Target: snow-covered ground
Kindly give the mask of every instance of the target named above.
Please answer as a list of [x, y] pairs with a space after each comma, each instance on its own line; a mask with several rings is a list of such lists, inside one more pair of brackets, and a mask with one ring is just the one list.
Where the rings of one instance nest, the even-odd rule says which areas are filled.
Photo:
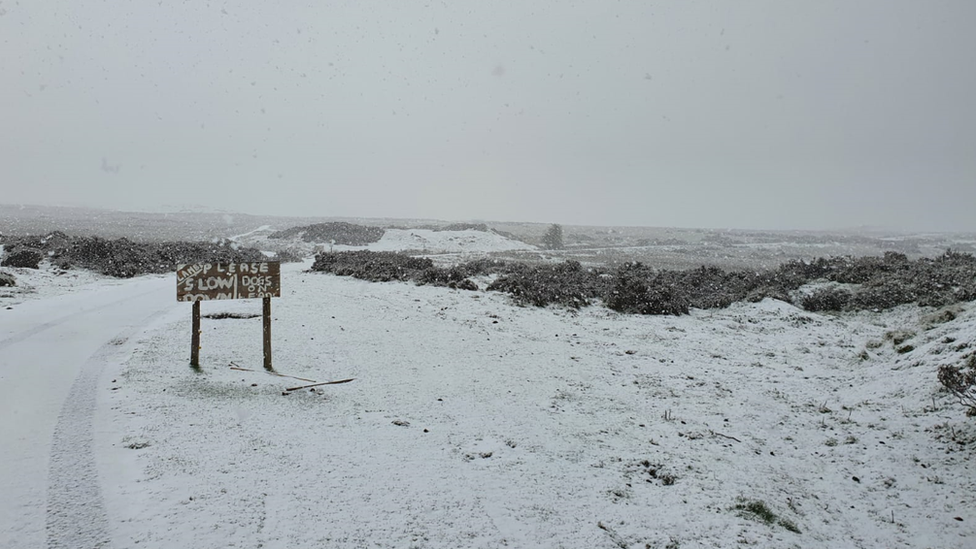
[[26, 301], [49, 298], [68, 293], [73, 293], [94, 287], [115, 286], [125, 283], [117, 279], [82, 269], [63, 270], [53, 266], [47, 261], [43, 261], [38, 269], [4, 267], [0, 270], [14, 275], [16, 282], [15, 286], [0, 287], [0, 307], [13, 306]]
[[275, 250], [286, 249], [309, 256], [322, 251], [349, 251], [358, 250], [406, 252], [427, 255], [439, 255], [452, 254], [455, 260], [462, 260], [494, 253], [533, 250], [537, 247], [511, 239], [497, 233], [474, 230], [446, 231], [436, 231], [428, 229], [385, 229], [385, 233], [379, 241], [364, 246], [334, 245], [329, 242], [306, 242], [299, 237], [283, 239], [272, 239], [267, 237], [273, 232], [268, 225], [256, 229], [230, 238], [242, 245], [256, 247], [263, 250]]
[[[387, 229], [384, 235], [378, 242], [369, 245], [365, 248], [374, 251], [390, 251], [413, 250], [425, 253], [478, 253], [501, 252], [536, 249], [535, 247], [525, 243], [507, 238], [496, 233], [473, 230], [453, 231], [436, 231], [424, 229]], [[336, 249], [362, 249], [360, 248], [343, 246]]]
[[[128, 334], [103, 361], [56, 351], [58, 333], [47, 329], [19, 341], [21, 352], [86, 361], [75, 382], [95, 396], [89, 435], [53, 435], [58, 451], [98, 470], [79, 484], [97, 495], [102, 515], [74, 508], [62, 460], [51, 459], [46, 479], [1, 468], [0, 492], [10, 485], [49, 485], [47, 504], [18, 511], [46, 514], [48, 546], [69, 546], [72, 513], [99, 527], [112, 547], [321, 547], [484, 548], [893, 547], [971, 548], [976, 544], [976, 422], [939, 388], [935, 373], [940, 364], [957, 363], [976, 346], [976, 307], [960, 307], [952, 320], [929, 318], [934, 311], [905, 306], [890, 312], [835, 316], [812, 314], [772, 300], [678, 317], [621, 316], [598, 306], [576, 311], [515, 307], [505, 295], [398, 283], [376, 284], [306, 271], [307, 264], [283, 266], [282, 297], [273, 301], [274, 362], [279, 373], [316, 381], [356, 378], [353, 382], [285, 393], [285, 389], [310, 383], [261, 371], [261, 318], [202, 320], [201, 372], [189, 368], [190, 304], [176, 304], [167, 287], [154, 288], [153, 302], [132, 301], [128, 317], [101, 321]], [[0, 339], [65, 310], [55, 302], [81, 295], [41, 300], [0, 313]], [[258, 301], [204, 302], [202, 312], [260, 313]], [[0, 520], [0, 547], [20, 547], [19, 530]], [[22, 406], [49, 389], [37, 380], [19, 386]], [[111, 290], [134, 296], [159, 279], [136, 279]], [[738, 508], [758, 502], [775, 515], [771, 525]], [[16, 363], [0, 358], [3, 377], [17, 376]], [[136, 323], [137, 312], [154, 320]]]
[[[976, 431], [953, 402], [936, 391], [935, 367], [966, 352], [955, 348], [976, 338], [976, 315], [969, 309], [958, 319], [924, 332], [916, 309], [841, 318], [808, 314], [775, 300], [680, 318], [618, 316], [599, 307], [573, 312], [513, 307], [503, 295], [396, 284], [380, 284], [292, 271], [282, 299], [275, 301], [276, 366], [280, 372], [317, 381], [354, 377], [353, 383], [282, 395], [283, 389], [306, 382], [229, 369], [230, 362], [260, 371], [260, 320], [205, 320], [201, 374], [186, 367], [188, 320], [150, 336], [103, 388], [110, 399], [100, 421], [112, 435], [97, 442], [120, 546], [407, 547], [535, 547], [694, 546], [827, 547], [970, 547], [974, 538], [976, 475], [971, 459]], [[801, 532], [756, 521], [733, 509], [742, 499], [762, 502]], [[884, 334], [905, 328], [918, 331], [915, 351], [899, 355]], [[254, 302], [205, 304], [212, 311], [258, 311]]]
[[229, 237], [229, 240], [236, 241], [252, 239], [252, 240], [258, 236], [266, 236], [274, 232], [270, 225], [262, 225], [262, 226], [247, 232]]
[[[0, 309], [0, 439], [3, 445], [0, 461], [0, 548], [66, 547], [109, 547], [98, 543], [112, 538], [106, 512], [100, 497], [102, 481], [95, 468], [102, 457], [91, 449], [96, 438], [92, 420], [96, 409], [105, 402], [100, 378], [111, 362], [125, 360], [133, 353], [133, 343], [152, 334], [155, 326], [166, 326], [173, 321], [165, 316], [175, 308], [172, 279], [157, 276], [113, 283], [72, 287], [75, 291], [28, 301]], [[47, 280], [41, 271], [33, 282]]]

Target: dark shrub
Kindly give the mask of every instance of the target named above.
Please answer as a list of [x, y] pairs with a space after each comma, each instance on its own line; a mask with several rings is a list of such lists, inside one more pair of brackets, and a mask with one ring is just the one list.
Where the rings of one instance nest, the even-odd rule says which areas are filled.
[[463, 231], [470, 230], [484, 232], [490, 232], [489, 227], [483, 223], [454, 223], [443, 226], [438, 226], [432, 227], [432, 230], [436, 232], [449, 231]]
[[467, 277], [477, 273], [483, 266], [477, 263], [473, 266], [461, 265], [448, 268], [437, 268], [429, 258], [418, 258], [403, 254], [390, 252], [350, 251], [344, 252], [324, 253], [317, 255], [311, 270], [358, 278], [371, 281], [411, 280], [421, 285], [433, 285], [475, 291], [480, 288]]
[[874, 280], [862, 286], [853, 296], [849, 303], [851, 308], [855, 310], [883, 310], [893, 308], [903, 304], [912, 303], [916, 300], [916, 294], [910, 286], [899, 280], [893, 279], [891, 280]]
[[371, 280], [412, 280], [418, 283], [453, 287], [477, 288], [469, 277], [490, 274], [501, 275], [486, 289], [510, 293], [519, 302], [541, 306], [561, 304], [577, 308], [586, 305], [594, 298], [602, 296], [607, 306], [618, 311], [646, 314], [683, 314], [691, 308], [723, 308], [740, 301], [759, 301], [767, 297], [789, 302], [791, 292], [814, 280], [856, 281], [861, 287], [852, 293], [841, 289], [821, 289], [803, 299], [802, 307], [811, 311], [886, 309], [908, 303], [917, 303], [924, 306], [941, 306], [961, 301], [976, 301], [976, 259], [971, 255], [951, 251], [938, 258], [910, 261], [902, 253], [890, 252], [883, 257], [816, 259], [810, 262], [790, 261], [768, 271], [727, 271], [714, 267], [705, 267], [684, 271], [656, 271], [638, 263], [626, 264], [608, 274], [592, 269], [585, 269], [577, 262], [538, 266], [482, 259], [446, 268], [434, 267], [432, 260], [389, 252], [358, 251], [319, 254], [312, 269]]
[[886, 252], [883, 257], [868, 256], [857, 258], [847, 257], [836, 260], [834, 267], [828, 278], [836, 282], [845, 283], [861, 284], [884, 277], [897, 272], [906, 270], [911, 268], [911, 263], [904, 254], [893, 252]]
[[54, 260], [55, 264], [80, 266], [106, 275], [124, 278], [150, 273], [163, 273], [175, 271], [177, 265], [199, 263], [259, 262], [268, 260], [260, 251], [252, 248], [240, 248], [231, 243], [191, 243], [185, 242], [139, 243], [123, 238], [115, 240], [108, 240], [96, 237], [74, 238], [66, 248], [57, 252]]
[[518, 302], [540, 306], [546, 306], [550, 304], [561, 304], [576, 308], [588, 305], [591, 299], [601, 296], [605, 288], [605, 283], [598, 272], [582, 268], [581, 263], [574, 261], [567, 261], [561, 264], [513, 268], [489, 285], [487, 290], [509, 292]]
[[469, 279], [465, 279], [458, 282], [451, 286], [450, 287], [462, 290], [473, 291], [477, 291], [479, 288], [476, 283], [475, 283]]
[[947, 365], [939, 367], [938, 378], [941, 384], [966, 407], [968, 416], [976, 418], [976, 353], [970, 356], [962, 366]]
[[706, 309], [711, 308], [725, 308], [736, 302], [741, 301], [757, 286], [758, 280], [754, 273], [738, 271], [726, 272], [718, 267], [703, 267], [687, 271], [665, 271], [659, 274], [657, 283], [672, 287], [686, 298], [690, 307]]
[[510, 266], [505, 262], [500, 260], [487, 258], [481, 258], [456, 266], [469, 276], [487, 275], [508, 272]]
[[655, 315], [674, 315], [687, 314], [689, 310], [688, 300], [674, 288], [672, 277], [656, 275], [651, 269], [639, 263], [632, 263], [621, 266], [614, 274], [613, 281], [603, 298], [607, 307], [618, 312], [627, 313]]
[[16, 286], [16, 279], [13, 274], [8, 273], [4, 272], [0, 272], [0, 287], [11, 286]]
[[334, 252], [318, 254], [311, 269], [315, 271], [327, 272], [342, 276], [349, 276], [370, 281], [416, 280], [422, 271], [434, 268], [432, 260], [425, 258], [416, 258], [403, 254], [391, 252], [373, 252], [365, 251]]
[[838, 312], [844, 310], [850, 302], [852, 297], [850, 292], [842, 288], [834, 287], [826, 287], [817, 289], [812, 293], [803, 297], [801, 303], [803, 309], [812, 312], [822, 312], [829, 311]]
[[23, 268], [38, 269], [40, 261], [44, 258], [44, 254], [38, 250], [20, 247], [14, 250], [5, 254], [1, 263], [0, 261], [0, 266], [19, 268]]
[[817, 258], [809, 262], [798, 260], [791, 260], [782, 264], [777, 268], [772, 271], [774, 279], [785, 280], [799, 281], [798, 287], [806, 282], [827, 277], [834, 267], [832, 260], [824, 258]]
[[455, 267], [445, 268], [430, 267], [418, 272], [414, 279], [419, 284], [425, 285], [428, 284], [438, 286], [455, 286], [460, 282], [466, 279], [468, 275], [466, 271], [456, 266]]
[[768, 298], [774, 299], [788, 303], [793, 303], [787, 289], [778, 285], [762, 285], [748, 292], [744, 300], [751, 303], [756, 303]]

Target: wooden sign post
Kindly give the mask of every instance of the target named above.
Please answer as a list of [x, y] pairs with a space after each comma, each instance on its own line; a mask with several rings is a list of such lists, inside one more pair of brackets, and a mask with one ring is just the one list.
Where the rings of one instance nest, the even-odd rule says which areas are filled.
[[199, 367], [200, 332], [200, 301], [194, 301], [192, 308], [192, 324], [191, 347], [191, 359], [190, 364], [194, 367]]
[[271, 297], [263, 297], [263, 350], [264, 366], [266, 370], [273, 370], [272, 362], [271, 341]]
[[193, 302], [190, 366], [199, 367], [200, 329], [200, 301], [209, 300], [262, 298], [263, 302], [263, 334], [264, 366], [268, 371], [273, 370], [271, 348], [271, 297], [280, 297], [280, 262], [254, 262], [250, 263], [215, 263], [188, 265], [179, 265], [177, 269], [177, 301]]

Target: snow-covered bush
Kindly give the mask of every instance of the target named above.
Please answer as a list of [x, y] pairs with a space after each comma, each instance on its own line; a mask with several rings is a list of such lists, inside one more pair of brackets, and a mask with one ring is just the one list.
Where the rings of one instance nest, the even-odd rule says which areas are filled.
[[838, 287], [823, 287], [816, 290], [802, 298], [801, 303], [802, 308], [811, 312], [822, 312], [827, 311], [838, 312], [844, 310], [848, 305], [851, 300], [851, 294], [848, 290]]
[[[417, 284], [424, 285], [446, 286], [456, 288], [460, 284], [464, 283], [462, 289], [470, 289], [471, 285], [464, 282], [474, 283], [469, 280], [467, 272], [462, 268], [455, 266], [456, 267], [442, 268], [432, 267], [418, 272], [414, 279]], [[477, 290], [477, 285], [474, 285], [474, 289]]]
[[803, 298], [800, 304], [809, 311], [880, 310], [911, 303], [927, 306], [942, 306], [962, 301], [976, 300], [976, 258], [968, 254], [949, 252], [935, 259], [908, 260], [903, 254], [889, 252], [883, 257], [855, 258], [820, 258], [809, 261], [789, 261], [774, 269], [761, 271], [729, 271], [707, 266], [684, 271], [656, 270], [639, 263], [625, 264], [610, 272], [587, 268], [574, 261], [553, 265], [538, 265], [482, 259], [445, 268], [435, 267], [430, 259], [389, 252], [357, 251], [319, 254], [312, 269], [374, 281], [411, 280], [417, 283], [476, 289], [469, 277], [490, 274], [501, 275], [486, 289], [509, 293], [520, 303], [542, 306], [560, 304], [576, 308], [587, 305], [595, 298], [602, 297], [609, 308], [624, 312], [643, 314], [684, 314], [691, 308], [723, 308], [740, 301], [753, 302], [768, 298], [791, 302], [790, 293], [811, 282], [828, 280], [858, 284], [857, 289], [823, 288]]
[[607, 307], [618, 312], [651, 315], [674, 315], [687, 314], [689, 310], [688, 300], [676, 286], [672, 273], [662, 275], [638, 262], [622, 265], [614, 274], [613, 281], [603, 299]]
[[941, 384], [966, 407], [966, 414], [971, 417], [976, 417], [976, 354], [971, 354], [962, 366], [945, 365], [939, 368], [938, 378]]
[[96, 237], [74, 238], [66, 248], [55, 252], [54, 260], [57, 265], [74, 265], [119, 278], [128, 278], [142, 274], [171, 272], [180, 264], [205, 263], [255, 262], [266, 261], [266, 257], [257, 249], [235, 247], [230, 242], [214, 243], [170, 242], [158, 243], [137, 243], [124, 238], [113, 240], [109, 240]]
[[686, 298], [689, 306], [702, 309], [725, 308], [736, 302], [744, 300], [750, 292], [758, 286], [760, 281], [754, 272], [734, 271], [728, 272], [716, 267], [703, 267], [686, 271], [664, 271], [658, 277], [662, 284], [666, 281]]
[[467, 290], [477, 290], [478, 286], [467, 277], [480, 273], [482, 265], [476, 264], [472, 267], [461, 265], [448, 268], [436, 268], [430, 259], [413, 257], [408, 255], [392, 252], [373, 252], [365, 250], [357, 251], [323, 253], [318, 255], [312, 267], [313, 271], [327, 272], [341, 276], [347, 276], [375, 282], [397, 280], [405, 281], [410, 280], [420, 285], [435, 285]]
[[509, 265], [507, 272], [489, 285], [487, 290], [511, 293], [517, 302], [543, 307], [552, 304], [558, 304], [578, 308], [589, 304], [591, 300], [605, 294], [606, 283], [597, 270], [584, 269], [578, 261], [567, 261], [559, 264], [534, 266], [520, 265]]
[[420, 272], [434, 267], [433, 262], [427, 258], [418, 258], [403, 254], [392, 252], [373, 252], [364, 250], [360, 251], [322, 253], [317, 255], [311, 270], [331, 273], [342, 276], [350, 276], [361, 279], [375, 282], [397, 280], [416, 280]]
[[38, 269], [40, 261], [44, 258], [44, 254], [40, 251], [30, 248], [18, 247], [11, 251], [7, 252], [4, 256], [0, 266], [19, 268], [23, 268]]
[[59, 268], [66, 269], [76, 266], [112, 276], [126, 278], [148, 273], [162, 273], [174, 271], [178, 264], [225, 262], [247, 262], [266, 261], [267, 259], [259, 250], [251, 248], [240, 248], [230, 242], [134, 242], [124, 238], [112, 240], [95, 237], [72, 237], [56, 231], [43, 236], [8, 237], [5, 247], [8, 252], [4, 257], [3, 265], [38, 268], [38, 263], [46, 256], [50, 257], [52, 264]]
[[911, 268], [911, 263], [904, 254], [893, 252], [888, 252], [882, 257], [869, 256], [857, 258], [850, 257], [836, 258], [830, 261], [831, 265], [830, 271], [827, 276], [830, 280], [841, 283], [860, 284], [886, 277], [895, 272]]

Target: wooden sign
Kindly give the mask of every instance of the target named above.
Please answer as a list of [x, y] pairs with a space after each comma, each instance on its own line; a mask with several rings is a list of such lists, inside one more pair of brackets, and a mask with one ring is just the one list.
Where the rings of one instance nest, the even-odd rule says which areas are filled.
[[280, 297], [280, 262], [253, 262], [251, 263], [214, 263], [187, 265], [178, 265], [177, 270], [177, 301], [192, 302], [207, 300], [263, 298]]
[[280, 297], [280, 262], [251, 262], [249, 263], [214, 263], [187, 265], [178, 265], [177, 270], [177, 301], [192, 302], [191, 366], [199, 368], [200, 332], [200, 302], [206, 300], [262, 298], [264, 365], [266, 370], [273, 372], [271, 344], [271, 297]]

